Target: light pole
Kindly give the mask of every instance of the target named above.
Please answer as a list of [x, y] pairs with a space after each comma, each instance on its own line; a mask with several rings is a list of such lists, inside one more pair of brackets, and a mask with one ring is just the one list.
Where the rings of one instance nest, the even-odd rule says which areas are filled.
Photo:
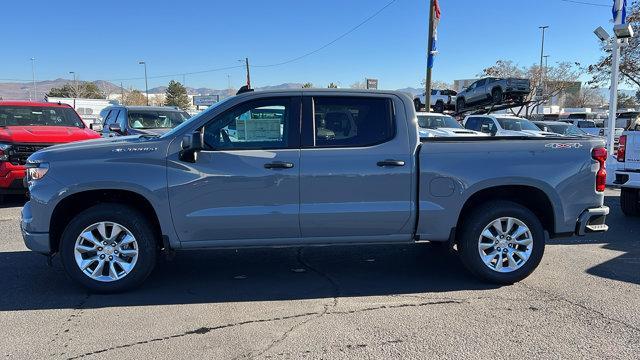
[[[544, 51], [545, 33], [546, 29], [550, 27], [548, 26], [539, 26], [539, 29], [541, 29], [542, 37], [541, 42], [540, 63], [539, 69], [540, 69], [539, 85], [538, 87], [539, 91], [536, 91], [541, 94], [542, 90], [543, 82], [543, 61]], [[540, 107], [538, 104], [537, 113], [540, 113]]]
[[246, 83], [247, 89], [251, 89], [250, 73], [249, 62], [248, 58], [245, 58], [245, 60], [237, 60], [240, 62], [244, 62], [246, 67]]
[[68, 73], [73, 75], [74, 97], [78, 97], [79, 89], [77, 85], [76, 77], [76, 73], [73, 71], [71, 71]]
[[[543, 85], [546, 78], [546, 74], [548, 67], [548, 61], [549, 55], [545, 55], [543, 56], [544, 60], [544, 67], [542, 72], [543, 80]], [[546, 90], [546, 89], [543, 89], [543, 91]], [[546, 88], [546, 86], [544, 87]]]
[[[37, 90], [35, 74], [35, 57], [31, 57], [30, 59], [32, 64], [32, 72], [33, 90], [33, 100], [36, 100], [37, 96]], [[32, 100], [31, 98], [30, 96], [30, 100]]]
[[146, 105], [149, 106], [149, 99], [148, 86], [147, 69], [147, 65], [145, 61], [139, 61], [140, 66], [141, 65], [144, 65], [145, 83], [146, 102]]

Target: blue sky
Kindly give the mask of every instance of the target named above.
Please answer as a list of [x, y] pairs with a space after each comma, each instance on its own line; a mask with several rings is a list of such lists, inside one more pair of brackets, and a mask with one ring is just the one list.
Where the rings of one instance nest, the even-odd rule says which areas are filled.
[[[0, 79], [31, 79], [30, 57], [36, 57], [36, 71], [38, 80], [72, 76], [67, 73], [74, 70], [82, 80], [104, 79], [119, 83], [117, 79], [143, 77], [143, 69], [138, 60], [147, 60], [149, 77], [240, 65], [238, 60], [248, 56], [253, 65], [275, 64], [305, 54], [333, 40], [381, 8], [392, 0], [334, 0], [312, 1], [303, 0], [189, 1], [51, 1], [4, 1], [0, 15], [3, 49], [0, 59]], [[510, 59], [523, 66], [540, 62], [540, 25], [549, 25], [545, 46], [550, 64], [560, 61], [577, 61], [583, 64], [594, 63], [600, 55], [598, 42], [592, 32], [598, 25], [610, 29], [610, 0], [583, 0], [607, 7], [585, 5], [559, 0], [440, 0], [442, 15], [439, 31], [439, 52], [434, 70], [434, 79], [448, 81], [475, 76], [498, 59]], [[252, 82], [254, 86], [274, 85], [286, 82], [311, 82], [321, 87], [332, 81], [346, 87], [367, 77], [379, 78], [381, 88], [417, 87], [424, 76], [426, 59], [427, 0], [396, 0], [393, 4], [357, 30], [317, 53], [282, 66], [252, 68]], [[243, 68], [186, 76], [187, 86], [199, 87], [226, 88], [228, 73], [235, 88], [244, 80]], [[144, 88], [144, 79], [122, 80], [126, 87]], [[170, 78], [150, 78], [149, 87], [167, 84]]]

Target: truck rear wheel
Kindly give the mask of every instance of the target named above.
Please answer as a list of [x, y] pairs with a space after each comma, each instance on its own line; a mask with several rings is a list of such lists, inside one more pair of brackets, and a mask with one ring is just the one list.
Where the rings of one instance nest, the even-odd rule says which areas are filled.
[[154, 268], [156, 260], [157, 249], [153, 231], [146, 218], [136, 210], [125, 205], [108, 203], [94, 206], [78, 214], [68, 225], [62, 235], [60, 247], [60, 253], [62, 264], [70, 277], [91, 291], [102, 293], [111, 293], [124, 291], [138, 286], [144, 281]]
[[538, 266], [543, 256], [545, 244], [545, 236], [541, 222], [528, 208], [509, 201], [494, 201], [482, 205], [471, 211], [470, 215], [466, 217], [457, 238], [459, 252], [464, 265], [476, 276], [485, 281], [500, 284], [511, 284], [524, 279]]
[[456, 102], [456, 112], [460, 112], [465, 109], [466, 104], [464, 99], [458, 99]]
[[499, 88], [497, 88], [492, 91], [492, 100], [494, 104], [501, 104], [503, 100], [503, 93], [501, 89]]
[[621, 188], [620, 202], [621, 208], [623, 213], [628, 216], [640, 216], [640, 189], [630, 188]]

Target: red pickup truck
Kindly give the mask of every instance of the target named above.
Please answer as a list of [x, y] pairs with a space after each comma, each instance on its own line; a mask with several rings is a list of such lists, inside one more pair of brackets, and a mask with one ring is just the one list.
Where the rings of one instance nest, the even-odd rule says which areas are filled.
[[89, 139], [100, 138], [99, 134], [87, 128], [81, 119], [72, 107], [66, 104], [41, 102], [13, 101], [0, 101], [0, 202], [5, 194], [17, 194], [24, 193], [26, 189], [23, 184], [23, 179], [25, 175], [25, 161], [34, 152], [51, 145]]

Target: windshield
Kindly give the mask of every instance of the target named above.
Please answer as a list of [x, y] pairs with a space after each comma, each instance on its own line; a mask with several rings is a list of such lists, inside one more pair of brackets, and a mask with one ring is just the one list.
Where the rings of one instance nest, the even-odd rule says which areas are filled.
[[184, 121], [176, 127], [175, 127], [170, 131], [161, 136], [163, 138], [170, 137], [174, 134], [182, 130], [182, 129], [198, 119], [202, 116], [207, 114], [214, 109], [224, 104], [231, 99], [235, 98], [235, 96], [230, 96], [210, 106], [207, 110], [203, 111], [196, 115], [191, 117], [186, 121]]
[[541, 131], [538, 127], [527, 119], [517, 118], [512, 118], [507, 117], [503, 118], [497, 118], [498, 121], [501, 127], [505, 130], [520, 131], [524, 130]]
[[418, 121], [419, 127], [424, 128], [430, 129], [445, 128], [458, 128], [462, 129], [462, 126], [454, 119], [450, 116], [445, 115], [431, 116], [422, 116], [418, 115]]
[[188, 118], [184, 112], [156, 110], [128, 110], [129, 126], [134, 129], [152, 129], [173, 128], [182, 123]]
[[59, 126], [84, 128], [85, 126], [81, 119], [73, 109], [69, 107], [25, 106], [0, 106], [0, 126]]
[[549, 124], [545, 125], [549, 130], [555, 133], [564, 135], [577, 136], [586, 135], [586, 132], [585, 132], [579, 128], [574, 125], [568, 124]]

